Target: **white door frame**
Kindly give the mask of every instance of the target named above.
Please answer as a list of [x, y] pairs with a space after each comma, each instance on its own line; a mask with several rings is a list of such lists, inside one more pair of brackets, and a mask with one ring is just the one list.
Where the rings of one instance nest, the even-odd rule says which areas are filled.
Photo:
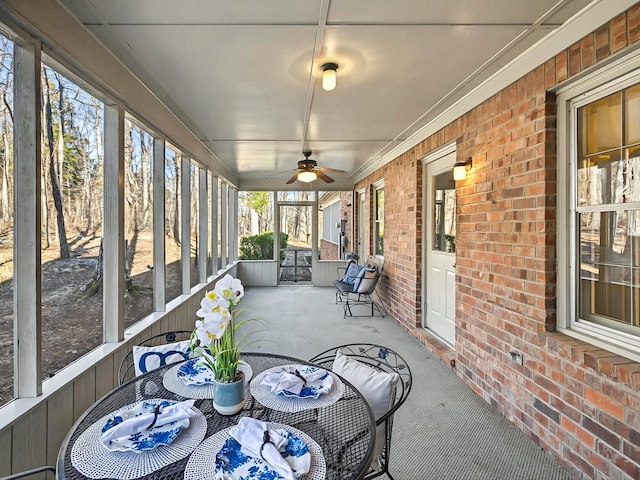
[[312, 237], [311, 241], [312, 259], [311, 267], [312, 277], [310, 282], [305, 282], [300, 284], [306, 285], [308, 284], [313, 285], [316, 277], [318, 252], [318, 194], [315, 195], [315, 200], [309, 201], [279, 201], [277, 198], [278, 192], [275, 192], [274, 207], [274, 231], [274, 246], [275, 258], [277, 262], [276, 275], [276, 284], [280, 284], [280, 247], [279, 243], [281, 228], [280, 220], [281, 206], [308, 206], [312, 207]]
[[356, 192], [357, 202], [357, 213], [358, 231], [357, 240], [358, 244], [357, 247], [356, 252], [361, 260], [364, 261], [365, 255], [365, 220], [366, 206], [365, 189], [361, 189]]
[[[421, 159], [423, 163], [423, 199], [422, 203], [423, 215], [422, 214], [423, 221], [422, 230], [423, 234], [422, 243], [422, 272], [421, 285], [422, 309], [421, 322], [424, 329], [427, 325], [427, 316], [428, 310], [427, 306], [428, 290], [427, 280], [430, 265], [428, 264], [429, 250], [431, 242], [432, 230], [431, 213], [428, 207], [431, 202], [428, 201], [431, 193], [429, 187], [430, 184], [427, 165], [448, 155], [456, 152], [456, 143], [453, 142], [435, 151], [430, 153]], [[450, 345], [450, 342], [444, 342]]]

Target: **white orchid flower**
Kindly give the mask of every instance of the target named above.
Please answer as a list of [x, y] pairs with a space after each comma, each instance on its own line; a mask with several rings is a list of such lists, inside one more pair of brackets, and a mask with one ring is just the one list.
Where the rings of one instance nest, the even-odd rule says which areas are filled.
[[242, 310], [235, 308], [244, 295], [244, 288], [240, 280], [227, 274], [216, 283], [214, 290], [207, 292], [200, 303], [200, 308], [196, 313], [200, 319], [195, 322], [195, 328], [192, 334], [192, 343], [191, 347], [193, 354], [202, 357], [200, 361], [207, 365], [213, 372], [217, 381], [230, 382], [236, 378], [237, 368], [240, 356], [241, 347], [235, 339], [235, 318]]
[[227, 274], [215, 284], [215, 291], [220, 296], [229, 301], [231, 305], [237, 305], [242, 297], [244, 296], [244, 288], [240, 280], [231, 276], [232, 275]]
[[229, 310], [230, 302], [226, 299], [220, 295], [214, 290], [206, 293], [200, 304], [201, 308], [196, 312], [196, 315], [202, 318], [204, 318], [209, 314], [213, 312], [228, 312]]
[[195, 330], [196, 336], [200, 342], [200, 346], [207, 346], [211, 345], [222, 336], [231, 317], [229, 314], [225, 314], [221, 312], [212, 312], [205, 316], [203, 320], [198, 320], [195, 324], [196, 328]]

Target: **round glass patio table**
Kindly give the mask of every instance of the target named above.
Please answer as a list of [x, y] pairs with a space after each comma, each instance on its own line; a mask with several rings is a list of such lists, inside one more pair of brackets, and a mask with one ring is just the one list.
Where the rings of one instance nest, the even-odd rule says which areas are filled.
[[[261, 420], [291, 426], [307, 434], [321, 446], [326, 461], [326, 480], [358, 480], [364, 478], [371, 460], [373, 444], [375, 439], [375, 422], [370, 408], [360, 393], [348, 382], [342, 378], [344, 394], [333, 404], [296, 412], [283, 412], [262, 405], [252, 397], [247, 386], [247, 402], [240, 413], [230, 416], [223, 416], [214, 411], [211, 399], [198, 399], [194, 406], [204, 414], [207, 424], [205, 439], [222, 430], [237, 424], [241, 417], [248, 416]], [[72, 464], [71, 453], [74, 443], [82, 433], [103, 417], [128, 405], [147, 399], [158, 398], [181, 401], [186, 398], [166, 389], [163, 385], [163, 375], [177, 364], [171, 364], [140, 376], [118, 387], [91, 406], [78, 420], [71, 429], [62, 444], [57, 461], [57, 478], [73, 480], [86, 479]], [[311, 364], [307, 361], [287, 356], [264, 353], [243, 353], [241, 358], [251, 366], [254, 378], [263, 371], [280, 366], [295, 364]], [[183, 479], [185, 467], [189, 459], [189, 455], [184, 458], [157, 470], [142, 478], [157, 479]]]

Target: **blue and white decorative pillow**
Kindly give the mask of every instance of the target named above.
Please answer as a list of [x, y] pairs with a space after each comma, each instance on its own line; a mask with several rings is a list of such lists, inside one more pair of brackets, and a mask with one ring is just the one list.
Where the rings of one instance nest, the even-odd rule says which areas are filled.
[[352, 260], [348, 265], [344, 276], [342, 282], [353, 285], [355, 280], [360, 272], [364, 268]]
[[184, 340], [184, 341], [149, 347], [145, 346], [133, 346], [133, 358], [136, 377], [160, 367], [188, 359], [191, 353], [190, 348], [191, 340]]

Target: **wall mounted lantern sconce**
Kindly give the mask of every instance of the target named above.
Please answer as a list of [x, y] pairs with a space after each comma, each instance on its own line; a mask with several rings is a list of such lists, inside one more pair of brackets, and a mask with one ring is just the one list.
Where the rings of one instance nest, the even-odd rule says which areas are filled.
[[335, 63], [327, 63], [322, 66], [323, 75], [322, 73], [322, 86], [324, 90], [329, 91], [333, 90], [336, 86], [336, 72], [339, 66]]
[[467, 160], [460, 162], [456, 162], [454, 166], [453, 173], [453, 177], [455, 181], [465, 180], [467, 174], [471, 169], [473, 165], [472, 159], [470, 156]]

